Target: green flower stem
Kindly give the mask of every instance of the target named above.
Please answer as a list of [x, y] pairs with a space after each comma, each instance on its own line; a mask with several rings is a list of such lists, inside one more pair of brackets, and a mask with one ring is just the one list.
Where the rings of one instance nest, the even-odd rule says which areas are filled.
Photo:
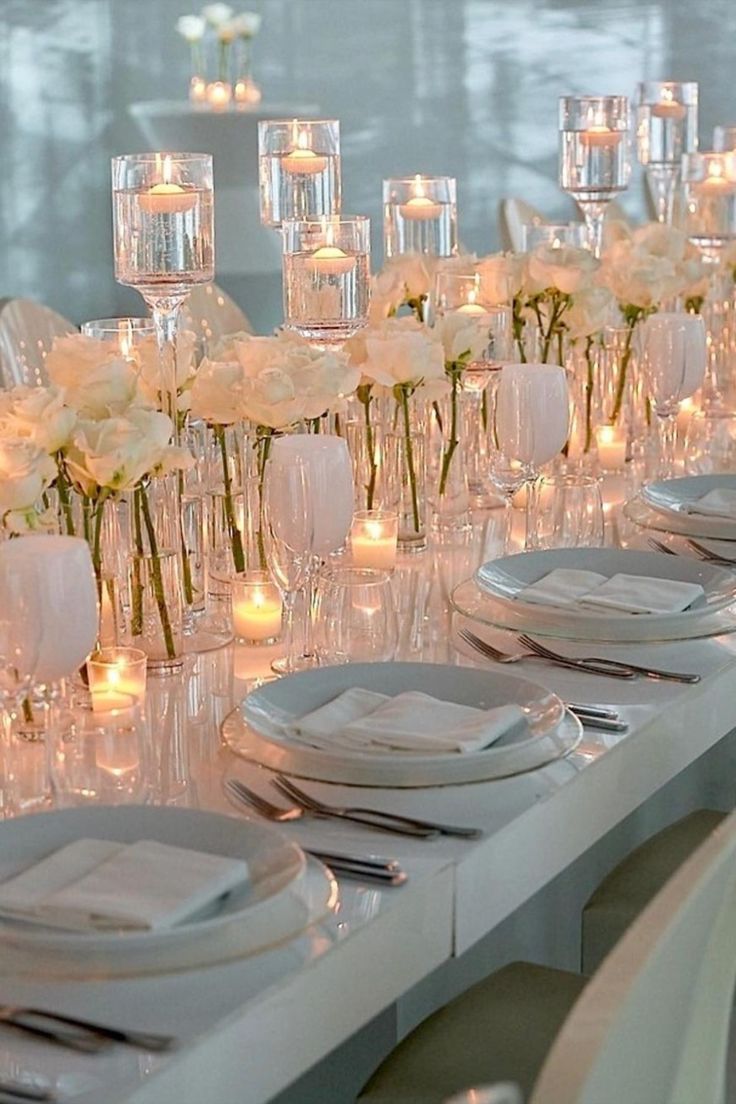
[[588, 453], [592, 446], [592, 438], [593, 434], [592, 425], [592, 403], [594, 383], [594, 379], [592, 357], [592, 347], [593, 341], [592, 337], [588, 337], [586, 341], [585, 353], [586, 367], [585, 400], [585, 433], [584, 452]]
[[194, 599], [194, 593], [189, 552], [186, 544], [181, 507], [181, 501], [184, 491], [184, 473], [180, 469], [178, 477], [179, 517], [177, 527], [179, 532], [182, 566], [182, 579], [186, 604], [192, 606]]
[[218, 64], [219, 80], [227, 83], [229, 75], [229, 68], [228, 64], [229, 56], [229, 43], [220, 41], [218, 52]]
[[273, 435], [271, 429], [264, 428], [262, 435], [259, 427], [258, 436], [259, 457], [258, 464], [258, 481], [259, 513], [257, 535], [257, 541], [260, 570], [267, 571], [267, 560], [265, 546], [265, 537], [263, 525], [263, 496], [266, 465], [270, 454]]
[[451, 380], [450, 419], [449, 440], [443, 452], [439, 486], [439, 496], [444, 495], [451, 468], [452, 459], [459, 444], [458, 429], [458, 391], [461, 381], [462, 366], [455, 362], [448, 370]]
[[481, 395], [481, 422], [484, 434], [487, 434], [488, 430], [488, 401], [487, 388], [484, 388]]
[[91, 544], [91, 537], [89, 513], [91, 499], [86, 495], [84, 495], [82, 501], [83, 535], [88, 544]]
[[369, 477], [368, 482], [365, 486], [366, 494], [366, 508], [369, 510], [373, 509], [378, 471], [375, 453], [375, 435], [371, 415], [371, 404], [373, 400], [371, 384], [358, 386], [357, 396], [363, 407], [365, 425], [366, 445], [369, 461]]
[[141, 564], [144, 553], [141, 523], [141, 503], [142, 489], [138, 486], [134, 491], [133, 507], [134, 537], [136, 552], [133, 562], [133, 584], [131, 600], [131, 631], [133, 636], [141, 636], [143, 631], [143, 584], [141, 576]]
[[518, 297], [514, 297], [512, 305], [512, 315], [514, 340], [517, 346], [521, 363], [526, 363], [527, 360], [523, 337], [524, 334], [525, 322], [521, 312], [522, 303]]
[[22, 706], [23, 719], [28, 724], [32, 724], [34, 720], [32, 705], [29, 697], [27, 695], [23, 697]]
[[167, 655], [170, 659], [175, 658], [176, 654], [172, 628], [167, 607], [161, 565], [155, 531], [146, 492], [141, 488], [140, 502], [150, 549], [151, 570], [154, 592], [164, 638]]
[[94, 513], [95, 517], [94, 532], [94, 536], [92, 550], [92, 557], [93, 565], [98, 584], [98, 590], [101, 596], [102, 565], [101, 542], [102, 525], [104, 517], [104, 508], [105, 502], [108, 496], [108, 492], [103, 490], [95, 505]]
[[628, 326], [614, 400], [612, 411], [609, 420], [609, 424], [614, 425], [618, 422], [622, 409], [625, 392], [627, 373], [633, 349], [633, 336], [635, 328], [641, 319], [654, 312], [655, 308], [648, 309], [634, 306], [623, 307], [624, 316]]
[[405, 452], [411, 490], [413, 522], [415, 532], [420, 533], [420, 524], [419, 507], [413, 448], [411, 437], [411, 430], [409, 404], [409, 391], [405, 385], [399, 385], [398, 391], [400, 396], [399, 400], [404, 422], [405, 446]]
[[57, 454], [57, 461], [58, 473], [56, 481], [56, 486], [62, 510], [67, 535], [75, 536], [75, 530], [73, 514], [71, 502], [69, 494], [69, 484], [63, 469], [62, 458], [62, 453]]
[[236, 524], [231, 481], [228, 460], [224, 426], [214, 426], [214, 433], [220, 449], [223, 471], [225, 512], [230, 535], [234, 565], [236, 573], [242, 573], [245, 569], [245, 560], [242, 540], [242, 536]]

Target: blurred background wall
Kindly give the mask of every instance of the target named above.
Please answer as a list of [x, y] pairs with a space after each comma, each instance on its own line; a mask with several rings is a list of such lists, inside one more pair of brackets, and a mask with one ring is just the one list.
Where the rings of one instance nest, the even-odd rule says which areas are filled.
[[[733, 51], [736, 11], [733, 0], [490, 0], [246, 0], [241, 6], [261, 12], [264, 26], [255, 43], [255, 77], [264, 89], [264, 103], [311, 103], [341, 120], [345, 211], [369, 214], [375, 221], [374, 268], [380, 264], [380, 194], [382, 177], [420, 172], [454, 174], [458, 180], [460, 232], [463, 243], [480, 254], [497, 247], [496, 207], [503, 195], [521, 195], [550, 215], [570, 216], [571, 206], [557, 188], [557, 97], [567, 92], [631, 92], [642, 78], [697, 79], [701, 85], [701, 147], [710, 147], [713, 124], [736, 121]], [[0, 295], [22, 295], [40, 299], [76, 321], [132, 310], [142, 314], [139, 298], [115, 285], [112, 272], [109, 161], [112, 154], [151, 148], [127, 110], [132, 102], [185, 99], [189, 74], [188, 49], [174, 28], [177, 17], [190, 11], [190, 0], [0, 0]], [[249, 300], [247, 289], [233, 287], [262, 328], [278, 316], [277, 287], [272, 280], [269, 307]], [[633, 214], [642, 211], [638, 170], [624, 204]], [[242, 172], [256, 180], [257, 164], [243, 161]]]

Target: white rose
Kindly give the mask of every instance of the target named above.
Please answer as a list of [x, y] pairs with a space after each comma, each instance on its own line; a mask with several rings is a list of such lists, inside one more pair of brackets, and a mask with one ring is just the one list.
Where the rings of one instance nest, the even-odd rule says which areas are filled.
[[232, 21], [238, 35], [244, 38], [251, 38], [258, 34], [262, 22], [262, 18], [260, 14], [252, 11], [244, 11], [236, 16]]
[[0, 439], [0, 514], [4, 515], [9, 511], [25, 511], [31, 509], [41, 498], [44, 492], [57, 475], [56, 465], [46, 452], [31, 441], [12, 439]]
[[180, 450], [172, 448], [169, 444], [173, 429], [171, 419], [161, 412], [132, 408], [126, 416], [79, 423], [67, 455], [67, 467], [72, 478], [84, 493], [94, 494], [97, 487], [118, 491], [130, 489], [147, 476], [177, 467], [188, 466]]
[[136, 397], [137, 379], [134, 367], [119, 354], [111, 354], [109, 344], [80, 334], [56, 338], [46, 360], [46, 367], [50, 381], [63, 390], [65, 403], [85, 418], [104, 418], [124, 412]]
[[543, 244], [528, 254], [524, 284], [525, 293], [530, 298], [550, 290], [555, 290], [564, 294], [571, 295], [589, 285], [598, 266], [598, 262], [588, 250], [566, 245], [559, 247]]
[[489, 305], [504, 305], [510, 303], [521, 291], [526, 258], [524, 254], [498, 253], [483, 258], [475, 265], [475, 272], [479, 278], [479, 292], [481, 300]]
[[377, 323], [395, 314], [398, 309], [404, 302], [407, 296], [406, 288], [402, 274], [396, 267], [388, 267], [373, 276], [371, 283], [371, 293], [369, 311], [369, 323]]
[[657, 222], [648, 222], [634, 229], [631, 233], [631, 240], [634, 247], [638, 251], [669, 259], [676, 263], [684, 259], [685, 254], [688, 244], [688, 240], [684, 232], [674, 227]]
[[489, 321], [488, 316], [450, 312], [438, 318], [431, 333], [443, 348], [443, 355], [446, 363], [471, 362], [480, 359], [489, 346]]
[[57, 452], [67, 444], [77, 420], [77, 413], [65, 405], [62, 394], [53, 388], [45, 387], [32, 388], [20, 386], [7, 393], [9, 404], [0, 414], [0, 427], [6, 435], [29, 439], [49, 454]]
[[401, 324], [405, 320], [389, 319], [382, 324], [366, 330], [364, 336], [365, 359], [360, 365], [364, 377], [369, 381], [388, 387], [398, 384], [408, 384], [414, 386], [432, 381], [445, 379], [443, 349], [424, 328], [415, 323], [411, 326]]
[[406, 300], [417, 300], [429, 294], [432, 288], [436, 261], [435, 257], [423, 254], [403, 254], [389, 258], [386, 262], [382, 271], [383, 275], [398, 282], [404, 289]]
[[230, 425], [242, 419], [243, 369], [237, 361], [212, 361], [205, 358], [201, 363], [191, 389], [190, 408], [193, 416], [217, 425]]
[[[138, 395], [151, 405], [160, 408], [161, 378], [161, 363], [157, 340], [152, 334], [138, 342], [131, 350], [131, 356], [138, 371]], [[183, 391], [190, 385], [195, 372], [196, 336], [193, 332], [184, 330], [177, 334], [175, 351], [176, 387], [180, 397]], [[178, 407], [182, 408], [181, 401]]]
[[205, 32], [206, 26], [206, 22], [203, 16], [189, 15], [182, 16], [177, 20], [176, 29], [181, 36], [191, 45], [195, 44], [201, 40]]
[[678, 294], [682, 286], [682, 280], [674, 261], [667, 257], [644, 252], [636, 248], [631, 240], [621, 239], [613, 244], [604, 255], [598, 278], [601, 284], [609, 288], [621, 306], [631, 306], [646, 310], [658, 306], [661, 302]]
[[225, 21], [216, 26], [216, 30], [218, 41], [223, 44], [231, 44], [237, 36], [236, 28], [232, 21]]
[[230, 19], [233, 14], [233, 10], [230, 5], [223, 3], [213, 3], [202, 8], [201, 15], [210, 26], [217, 27]]
[[576, 292], [571, 305], [564, 314], [564, 320], [570, 339], [574, 341], [598, 334], [606, 325], [615, 325], [618, 314], [615, 298], [607, 287], [593, 285]]

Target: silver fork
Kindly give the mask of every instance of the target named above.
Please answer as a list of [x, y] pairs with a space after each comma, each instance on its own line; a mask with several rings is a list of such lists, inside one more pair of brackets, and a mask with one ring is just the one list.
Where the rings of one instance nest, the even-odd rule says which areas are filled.
[[461, 628], [458, 635], [475, 649], [488, 658], [503, 664], [511, 664], [526, 658], [544, 659], [563, 668], [594, 674], [602, 675], [630, 680], [635, 677], [633, 671], [612, 670], [606, 667], [561, 656], [541, 655], [536, 649], [514, 654], [505, 653], [484, 641], [469, 630]]
[[110, 1046], [115, 1042], [150, 1051], [164, 1051], [172, 1048], [177, 1042], [173, 1037], [120, 1029], [63, 1014], [30, 1007], [0, 1005], [0, 1024], [62, 1046], [86, 1053], [96, 1053]]
[[714, 552], [696, 540], [691, 538], [686, 538], [686, 543], [702, 560], [732, 567], [736, 567], [736, 558], [727, 557]]
[[[389, 833], [398, 835], [421, 838], [434, 838], [439, 834], [436, 828], [418, 824], [398, 823], [392, 817], [392, 823], [388, 824], [384, 818], [381, 823], [371, 816], [355, 813], [344, 813], [328, 809], [315, 809], [297, 799], [297, 806], [285, 810], [273, 805], [250, 789], [237, 779], [229, 779], [224, 783], [228, 792], [246, 802], [268, 819], [280, 822], [297, 820], [307, 816], [314, 816], [344, 820]], [[288, 795], [293, 802], [294, 795]]]
[[304, 791], [294, 783], [292, 779], [279, 774], [272, 784], [283, 794], [315, 813], [347, 815], [360, 815], [374, 817], [379, 820], [428, 830], [441, 835], [470, 839], [482, 836], [481, 829], [454, 826], [427, 820], [365, 807], [343, 807], [328, 805]]
[[652, 537], [648, 537], [647, 540], [648, 545], [654, 550], [669, 555], [676, 556], [681, 554], [676, 551], [657, 538]]
[[25, 1081], [11, 1080], [0, 1076], [0, 1098], [11, 1100], [24, 1104], [31, 1102], [35, 1104], [56, 1104], [58, 1099], [50, 1087]]
[[[665, 681], [687, 684], [697, 684], [702, 678], [696, 674], [675, 672], [634, 664], [627, 661], [619, 661], [602, 657], [583, 657], [580, 662], [599, 665], [601, 668], [610, 667], [612, 673], [616, 671], [628, 671], [635, 675], [639, 674], [654, 680]], [[526, 634], [522, 634], [517, 638], [523, 646], [531, 648], [535, 653], [546, 658], [565, 658]]]

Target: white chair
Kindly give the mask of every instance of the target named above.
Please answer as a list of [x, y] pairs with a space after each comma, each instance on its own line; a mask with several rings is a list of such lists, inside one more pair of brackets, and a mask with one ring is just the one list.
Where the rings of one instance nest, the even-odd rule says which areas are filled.
[[643, 911], [587, 985], [581, 976], [522, 963], [507, 967], [478, 984], [420, 1025], [379, 1068], [360, 1097], [361, 1104], [440, 1104], [452, 1091], [501, 1079], [518, 1082], [534, 1104], [723, 1104], [728, 1036], [736, 966], [736, 814], [731, 814], [697, 849]]
[[45, 359], [55, 337], [77, 332], [75, 326], [67, 319], [46, 307], [31, 300], [10, 298], [0, 300], [0, 385], [6, 389], [20, 384], [39, 386], [48, 383], [45, 367]]
[[[520, 252], [524, 250], [524, 226], [529, 225], [543, 225], [549, 221], [542, 213], [521, 198], [507, 198], [499, 202], [498, 228], [502, 249]], [[630, 220], [619, 204], [614, 199], [606, 207], [606, 221], [622, 221], [629, 224]]]
[[222, 338], [238, 332], [252, 332], [252, 327], [246, 315], [230, 296], [215, 284], [211, 283], [194, 288], [184, 306], [182, 312], [181, 328], [191, 330], [196, 334], [205, 356]]

